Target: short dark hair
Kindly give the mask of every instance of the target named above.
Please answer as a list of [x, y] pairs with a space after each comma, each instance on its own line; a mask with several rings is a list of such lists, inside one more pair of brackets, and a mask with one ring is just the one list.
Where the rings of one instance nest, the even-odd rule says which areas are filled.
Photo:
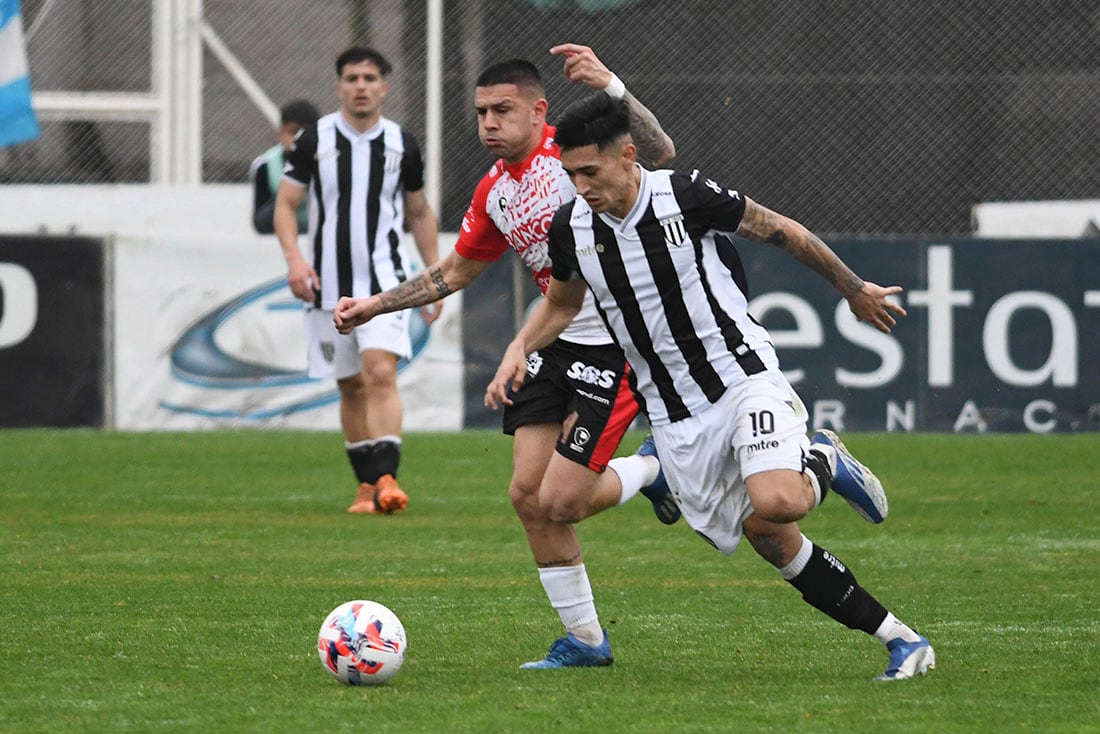
[[524, 59], [515, 58], [493, 64], [482, 71], [476, 81], [476, 86], [481, 87], [503, 84], [514, 84], [519, 87], [524, 87], [537, 91], [541, 96], [544, 91], [542, 80], [537, 67], [532, 63]]
[[290, 101], [280, 109], [281, 124], [286, 125], [294, 122], [304, 128], [316, 122], [319, 117], [318, 110], [309, 102], [302, 99]]
[[372, 48], [360, 46], [354, 46], [345, 50], [337, 57], [335, 65], [338, 76], [342, 76], [343, 68], [347, 65], [360, 63], [367, 60], [377, 66], [382, 76], [387, 76], [392, 69], [392, 65], [381, 53]]
[[560, 149], [570, 149], [583, 147], [589, 145], [596, 145], [598, 149], [603, 150], [609, 145], [630, 134], [631, 129], [629, 108], [624, 99], [616, 100], [602, 92], [587, 97], [570, 104], [558, 119], [554, 138]]

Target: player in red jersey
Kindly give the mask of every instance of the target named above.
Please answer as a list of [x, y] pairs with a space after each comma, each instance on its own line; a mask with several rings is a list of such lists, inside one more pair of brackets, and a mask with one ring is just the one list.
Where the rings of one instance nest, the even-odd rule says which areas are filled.
[[[609, 665], [613, 660], [607, 635], [601, 626], [573, 523], [621, 503], [640, 491], [651, 501], [661, 521], [672, 524], [680, 517], [648, 440], [634, 456], [611, 458], [638, 411], [623, 354], [609, 336], [590, 299], [558, 341], [530, 357], [527, 380], [503, 415], [504, 432], [514, 436], [514, 471], [508, 493], [523, 526], [544, 588], [568, 634], [553, 644], [546, 658], [524, 664], [525, 668], [552, 668]], [[477, 186], [454, 251], [419, 276], [376, 296], [340, 300], [334, 315], [338, 330], [347, 331], [381, 314], [431, 303], [467, 286], [508, 249], [515, 250], [544, 292], [550, 280], [547, 232], [556, 209], [575, 198], [575, 190], [561, 166], [553, 128], [546, 123], [548, 105], [537, 67], [517, 58], [492, 65], [479, 76], [474, 98], [481, 143], [500, 158]], [[550, 50], [563, 58], [566, 78], [628, 102], [639, 154], [650, 166], [662, 166], [674, 157], [674, 146], [651, 112], [626, 91], [625, 86], [588, 47], [566, 43]]]

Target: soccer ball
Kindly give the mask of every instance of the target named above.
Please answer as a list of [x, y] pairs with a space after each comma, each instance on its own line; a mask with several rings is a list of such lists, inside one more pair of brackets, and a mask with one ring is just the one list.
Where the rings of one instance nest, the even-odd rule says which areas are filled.
[[321, 663], [332, 676], [348, 685], [379, 685], [392, 678], [402, 667], [406, 652], [406, 633], [401, 621], [389, 608], [376, 602], [365, 600], [353, 600], [339, 605], [326, 618], [319, 631], [318, 652]]

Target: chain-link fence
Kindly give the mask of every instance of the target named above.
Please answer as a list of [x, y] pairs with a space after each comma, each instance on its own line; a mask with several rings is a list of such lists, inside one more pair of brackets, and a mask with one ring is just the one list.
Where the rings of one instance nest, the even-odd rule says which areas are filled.
[[[517, 55], [536, 61], [547, 78], [552, 117], [582, 92], [569, 88], [548, 48], [564, 40], [590, 44], [658, 116], [677, 144], [679, 167], [695, 167], [822, 232], [946, 234], [970, 231], [970, 207], [980, 201], [1097, 198], [1100, 192], [1100, 0], [928, 0], [918, 4], [884, 0], [822, 2], [749, 0], [452, 0], [443, 3], [440, 215], [444, 228], [456, 229], [475, 183], [491, 160], [477, 143], [472, 101], [473, 81], [482, 66]], [[335, 108], [335, 55], [352, 41], [375, 45], [395, 63], [386, 112], [424, 139], [428, 4], [422, 0], [195, 0], [209, 29], [275, 104], [306, 96], [323, 109]], [[22, 0], [33, 89], [149, 93], [157, 74], [150, 31], [161, 0]], [[159, 128], [106, 110], [83, 120], [44, 119], [39, 140], [0, 152], [0, 183], [150, 181]], [[252, 158], [274, 142], [272, 125], [207, 39], [202, 54], [201, 179], [208, 182], [244, 182]]]

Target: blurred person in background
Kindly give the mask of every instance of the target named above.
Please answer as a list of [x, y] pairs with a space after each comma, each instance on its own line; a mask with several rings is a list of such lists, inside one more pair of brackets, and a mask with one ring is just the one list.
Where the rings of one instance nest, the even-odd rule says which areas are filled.
[[[252, 223], [255, 230], [261, 234], [274, 234], [274, 216], [276, 197], [281, 181], [285, 164], [285, 154], [290, 148], [299, 132], [317, 121], [319, 114], [315, 107], [308, 101], [300, 99], [288, 103], [280, 109], [280, 126], [277, 131], [278, 144], [270, 148], [253, 161], [250, 168], [250, 180], [253, 191]], [[308, 201], [303, 199], [297, 218], [299, 231], [303, 233], [308, 230]]]
[[[305, 316], [309, 375], [317, 379], [336, 378], [346, 453], [359, 487], [348, 511], [357, 514], [386, 514], [405, 509], [409, 499], [396, 481], [401, 452], [403, 407], [397, 385], [398, 360], [412, 356], [408, 312], [390, 314], [345, 334], [336, 332], [332, 311], [341, 296], [369, 296], [405, 282], [412, 264], [402, 242], [404, 230], [410, 231], [425, 265], [438, 260], [438, 221], [424, 194], [424, 164], [416, 137], [381, 113], [392, 65], [375, 49], [355, 46], [343, 51], [336, 60], [338, 109], [301, 130], [289, 149], [276, 200], [274, 225], [287, 265], [287, 282], [293, 294], [307, 304]], [[311, 197], [308, 260], [299, 249], [298, 210], [307, 195]], [[426, 325], [438, 318], [439, 306], [420, 311]]]

